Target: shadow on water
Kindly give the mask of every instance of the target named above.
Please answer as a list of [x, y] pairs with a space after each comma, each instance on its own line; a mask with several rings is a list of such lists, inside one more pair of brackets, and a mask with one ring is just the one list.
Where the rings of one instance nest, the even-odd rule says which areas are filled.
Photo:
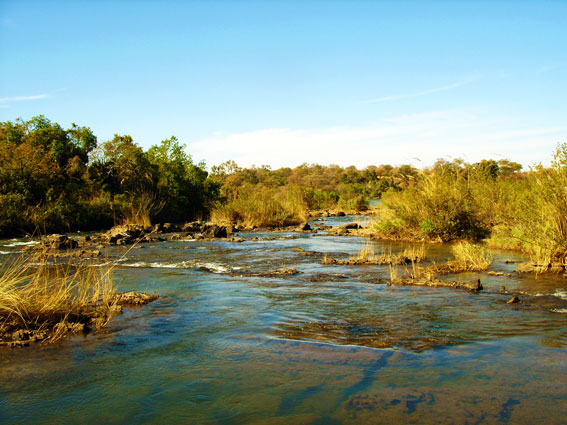
[[392, 357], [394, 351], [384, 351], [379, 359], [375, 362], [369, 366], [363, 369], [363, 376], [360, 381], [345, 389], [343, 393], [343, 399], [346, 400], [353, 395], [367, 390], [372, 385], [375, 378], [376, 373], [381, 369], [388, 365], [388, 359]]
[[516, 406], [521, 404], [520, 401], [513, 399], [509, 399], [507, 402], [502, 405], [502, 409], [499, 413], [499, 417], [498, 422], [501, 423], [508, 424], [511, 418], [512, 413], [515, 407]]
[[311, 386], [300, 392], [294, 394], [290, 396], [284, 397], [281, 402], [278, 410], [276, 414], [278, 416], [284, 416], [289, 414], [302, 402], [309, 397], [313, 396], [317, 394], [322, 391], [324, 385], [318, 385], [314, 386]]

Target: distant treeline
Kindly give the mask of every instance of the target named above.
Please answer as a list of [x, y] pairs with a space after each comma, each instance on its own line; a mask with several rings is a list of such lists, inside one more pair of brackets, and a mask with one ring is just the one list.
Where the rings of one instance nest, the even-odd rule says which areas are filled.
[[[417, 174], [417, 170], [408, 165], [397, 167], [385, 165], [358, 170], [354, 167], [309, 165], [273, 170], [266, 166], [241, 169], [232, 161], [213, 167], [209, 175], [203, 162], [195, 165], [183, 146], [174, 136], [144, 151], [129, 135], [115, 135], [113, 139], [100, 143], [89, 128], [75, 125], [67, 130], [41, 115], [28, 121], [0, 122], [0, 236], [107, 228], [118, 223], [134, 223], [148, 225], [154, 222], [176, 222], [207, 217], [213, 212], [214, 217], [241, 222], [239, 215], [253, 214], [268, 210], [272, 219], [261, 213], [248, 222], [253, 225], [273, 225], [301, 221], [307, 209], [327, 209], [362, 210], [367, 208], [368, 200], [378, 198], [387, 190], [400, 190], [408, 185]], [[283, 198], [289, 201], [284, 209], [294, 209], [294, 213], [278, 211]], [[239, 203], [245, 208], [230, 215], [222, 215]]]
[[250, 226], [274, 226], [298, 223], [306, 219], [308, 210], [325, 210], [362, 211], [368, 208], [369, 200], [385, 198], [385, 207], [393, 214], [382, 221], [381, 233], [402, 233], [406, 231], [429, 238], [477, 238], [488, 233], [496, 222], [502, 223], [504, 211], [511, 209], [512, 201], [500, 203], [504, 196], [513, 198], [516, 190], [525, 192], [529, 173], [520, 173], [521, 165], [507, 160], [485, 160], [471, 165], [459, 160], [451, 162], [440, 160], [429, 169], [419, 170], [409, 165], [394, 167], [390, 165], [369, 166], [361, 170], [354, 167], [327, 166], [303, 164], [295, 168], [272, 169], [268, 166], [241, 168], [233, 160], [214, 167], [207, 173], [204, 162], [196, 164], [174, 136], [144, 151], [129, 135], [115, 135], [113, 139], [100, 143], [89, 128], [74, 125], [67, 130], [39, 115], [28, 121], [0, 122], [0, 236], [107, 228], [115, 224], [128, 223], [148, 225], [158, 222], [176, 222], [204, 218]]

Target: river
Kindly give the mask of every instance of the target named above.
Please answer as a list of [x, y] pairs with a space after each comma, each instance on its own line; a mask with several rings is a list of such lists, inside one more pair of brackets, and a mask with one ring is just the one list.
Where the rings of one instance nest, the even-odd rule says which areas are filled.
[[[142, 308], [127, 309], [103, 330], [86, 336], [74, 336], [54, 344], [0, 350], [0, 424], [163, 424], [168, 423], [211, 424], [562, 424], [567, 417], [567, 278], [553, 276], [467, 274], [447, 279], [481, 279], [485, 290], [477, 293], [447, 288], [393, 287], [383, 283], [389, 276], [389, 266], [360, 266], [320, 265], [323, 253], [339, 258], [357, 252], [368, 242], [358, 237], [330, 236], [308, 233], [240, 233], [245, 242], [211, 241], [171, 241], [142, 244], [128, 251], [123, 247], [105, 247], [104, 254], [119, 259], [115, 272], [118, 289], [160, 293], [160, 299]], [[497, 251], [491, 270], [507, 273], [515, 269], [519, 254]], [[21, 249], [24, 240], [0, 240], [0, 260]], [[444, 261], [450, 254], [448, 246], [435, 245], [428, 248], [429, 261]], [[520, 304], [506, 304], [510, 296], [500, 293], [501, 285], [512, 291], [528, 292]], [[408, 245], [373, 241], [376, 250], [400, 250]], [[269, 277], [269, 271], [294, 268], [301, 273]], [[354, 218], [329, 218], [326, 223], [338, 225]]]

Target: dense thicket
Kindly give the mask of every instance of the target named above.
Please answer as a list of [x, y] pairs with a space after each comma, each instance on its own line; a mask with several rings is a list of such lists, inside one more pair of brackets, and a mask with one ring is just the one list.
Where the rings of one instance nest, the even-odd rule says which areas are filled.
[[218, 187], [208, 176], [203, 164], [195, 164], [175, 137], [166, 140], [144, 152], [128, 135], [115, 135], [113, 139], [98, 145], [96, 137], [89, 128], [75, 125], [66, 130], [42, 116], [26, 121], [0, 122], [0, 235], [40, 232], [66, 231], [80, 229], [98, 229], [125, 222], [147, 224], [153, 221], [180, 221], [203, 215], [208, 201], [215, 198]]
[[418, 239], [447, 241], [457, 239], [486, 239], [491, 246], [516, 249], [533, 254], [538, 262], [547, 263], [557, 261], [564, 263], [567, 258], [567, 143], [557, 146], [550, 168], [538, 164], [527, 172], [520, 172], [521, 165], [505, 160], [498, 161], [484, 160], [475, 164], [468, 164], [460, 160], [449, 162], [441, 160], [432, 167], [422, 171], [416, 176], [414, 184], [402, 192], [389, 192], [384, 198], [381, 211], [382, 215], [376, 224], [378, 235], [408, 239]]

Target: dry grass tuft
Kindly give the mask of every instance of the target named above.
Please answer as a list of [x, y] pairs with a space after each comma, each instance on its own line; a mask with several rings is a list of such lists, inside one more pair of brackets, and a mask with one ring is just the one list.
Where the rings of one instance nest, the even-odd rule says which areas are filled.
[[492, 263], [493, 258], [491, 253], [484, 247], [478, 244], [473, 244], [466, 241], [455, 244], [452, 248], [452, 252], [455, 257], [457, 264], [461, 266], [462, 271], [482, 271], [488, 269]]
[[394, 253], [390, 250], [386, 251], [383, 250], [377, 253], [376, 253], [372, 244], [368, 243], [361, 248], [361, 249], [358, 253], [351, 256], [350, 259], [342, 261], [345, 264], [350, 264], [355, 265], [359, 264], [382, 265], [387, 265], [396, 264], [400, 265], [418, 263], [425, 260], [427, 252], [425, 245], [413, 246], [406, 248], [400, 252]]
[[112, 275], [113, 265], [98, 267], [83, 265], [75, 267], [68, 265], [49, 265], [45, 259], [36, 264], [31, 264], [22, 257], [0, 267], [0, 341], [9, 341], [16, 338], [14, 334], [25, 332], [27, 340], [31, 335], [38, 339], [53, 341], [59, 339], [68, 332], [87, 331], [92, 327], [98, 328], [106, 325], [110, 318], [121, 310], [116, 303], [115, 293]]

